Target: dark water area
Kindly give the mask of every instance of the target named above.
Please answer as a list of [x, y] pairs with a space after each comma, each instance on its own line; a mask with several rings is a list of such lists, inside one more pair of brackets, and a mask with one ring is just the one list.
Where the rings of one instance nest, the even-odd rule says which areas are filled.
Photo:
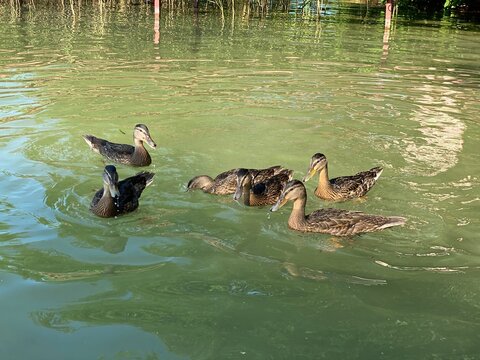
[[[217, 13], [163, 13], [156, 35], [152, 8], [143, 5], [114, 9], [84, 6], [73, 17], [67, 10], [38, 7], [35, 12], [12, 13], [8, 7], [0, 7], [0, 316], [1, 359], [478, 359], [480, 352], [480, 296], [477, 285], [480, 272], [480, 154], [480, 26], [457, 18], [416, 20], [398, 17], [389, 32], [384, 29], [383, 10], [333, 5], [320, 17], [273, 13], [265, 18], [227, 17], [223, 25]], [[272, 214], [265, 208], [246, 208], [229, 197], [185, 191], [188, 180], [198, 174], [214, 175], [237, 166], [257, 168], [280, 164], [295, 171], [294, 177], [302, 179], [315, 152], [326, 153], [331, 177], [353, 174], [380, 165], [385, 171], [365, 199], [332, 204], [314, 197], [316, 178], [307, 183], [307, 213], [326, 206], [408, 218], [405, 226], [348, 238], [295, 232], [287, 227], [291, 204]], [[131, 143], [133, 127], [138, 123], [147, 124], [158, 149], [149, 151], [154, 163], [145, 169], [156, 173], [153, 184], [145, 190], [136, 213], [104, 220], [89, 212], [90, 200], [101, 186], [105, 162], [88, 148], [81, 135], [88, 133], [117, 142]], [[139, 169], [117, 165], [120, 179], [135, 174]]]

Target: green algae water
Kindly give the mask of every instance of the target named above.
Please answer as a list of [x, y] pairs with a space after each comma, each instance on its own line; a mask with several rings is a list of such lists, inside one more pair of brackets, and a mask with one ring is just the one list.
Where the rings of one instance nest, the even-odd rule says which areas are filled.
[[[338, 7], [317, 22], [287, 14], [246, 21], [239, 16], [223, 25], [217, 15], [163, 15], [156, 42], [152, 10], [141, 6], [125, 11], [85, 9], [74, 17], [57, 10], [22, 11], [18, 16], [2, 7], [0, 18], [0, 359], [480, 359], [480, 235], [480, 119], [480, 27], [458, 21], [398, 21], [390, 33], [384, 33], [382, 14], [366, 18]], [[245, 208], [230, 197], [185, 191], [188, 180], [199, 173], [213, 176], [233, 167], [266, 167], [279, 164], [295, 170], [295, 177], [302, 179], [315, 152], [327, 155], [331, 177], [351, 174], [383, 165], [384, 173], [365, 199], [332, 204], [313, 197], [316, 178], [307, 183], [307, 212], [328, 206], [408, 218], [406, 226], [349, 238], [297, 233], [286, 227], [291, 204], [270, 215], [267, 208]], [[158, 148], [149, 151], [154, 162], [144, 170], [156, 172], [153, 184], [144, 191], [138, 211], [112, 220], [97, 218], [88, 210], [92, 196], [102, 186], [103, 158], [89, 150], [81, 135], [88, 133], [117, 142], [132, 143], [133, 126], [146, 123]], [[119, 164], [117, 168], [121, 180], [139, 171]]]

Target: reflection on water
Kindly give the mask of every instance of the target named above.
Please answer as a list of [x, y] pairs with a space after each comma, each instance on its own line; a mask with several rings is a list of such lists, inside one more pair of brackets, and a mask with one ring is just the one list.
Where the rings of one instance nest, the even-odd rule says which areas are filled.
[[419, 130], [423, 136], [421, 139], [423, 143], [419, 144], [414, 140], [404, 140], [407, 144], [405, 158], [426, 175], [432, 176], [445, 171], [453, 167], [457, 164], [459, 155], [463, 148], [463, 135], [465, 128], [464, 122], [456, 118], [461, 112], [461, 104], [455, 97], [462, 97], [462, 93], [458, 91], [452, 90], [444, 85], [440, 86], [436, 85], [437, 82], [450, 81], [451, 77], [441, 77], [438, 79], [433, 76], [426, 76], [430, 83], [411, 89], [419, 95], [416, 99], [417, 107], [413, 112], [412, 120], [417, 121], [420, 126]]
[[[318, 21], [278, 15], [247, 21], [238, 17], [222, 25], [217, 16], [169, 14], [159, 20], [157, 35], [153, 15], [146, 6], [113, 11], [100, 2], [95, 10], [75, 4], [74, 17], [69, 10], [0, 15], [0, 102], [0, 272], [2, 303], [2, 358], [31, 358], [40, 352], [51, 358], [66, 358], [60, 343], [69, 345], [69, 358], [344, 358], [347, 346], [353, 358], [364, 358], [436, 357], [477, 356], [478, 311], [478, 212], [480, 200], [478, 170], [479, 59], [478, 28], [462, 31], [450, 22], [411, 24], [399, 20], [390, 34], [385, 33], [382, 14], [368, 17], [338, 7]], [[409, 218], [406, 227], [344, 239], [293, 232], [287, 228], [288, 207], [271, 217], [267, 208], [246, 208], [227, 197], [185, 191], [185, 183], [196, 174], [215, 174], [237, 166], [258, 167], [280, 164], [295, 170], [296, 177], [301, 178], [312, 153], [321, 151], [330, 159], [332, 177], [349, 174], [381, 164], [386, 170], [365, 201], [328, 204], [313, 197], [314, 184], [307, 183], [308, 211], [327, 206]], [[105, 162], [89, 150], [81, 137], [86, 131], [120, 142], [136, 123], [146, 123], [158, 144], [149, 170], [156, 173], [155, 181], [146, 191], [137, 212], [111, 220], [95, 218], [88, 209], [92, 197], [100, 185]], [[120, 177], [132, 176], [138, 169], [119, 166]], [[25, 348], [26, 333], [38, 340]]]

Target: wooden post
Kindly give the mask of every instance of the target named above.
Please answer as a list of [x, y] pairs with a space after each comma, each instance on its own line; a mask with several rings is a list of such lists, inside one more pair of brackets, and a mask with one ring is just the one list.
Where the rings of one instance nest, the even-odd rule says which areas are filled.
[[386, 28], [390, 29], [391, 25], [391, 21], [393, 9], [393, 0], [388, 0], [386, 1], [385, 16], [385, 28]]
[[195, 15], [198, 15], [199, 4], [199, 0], [194, 0], [194, 11]]
[[160, 0], [154, 0], [154, 44], [159, 44], [160, 38], [159, 24], [160, 20]]
[[385, 62], [388, 56], [389, 50], [389, 42], [390, 34], [391, 22], [393, 10], [393, 4], [394, 0], [387, 0], [386, 2], [385, 15], [385, 23], [384, 32], [382, 54], [382, 62]]

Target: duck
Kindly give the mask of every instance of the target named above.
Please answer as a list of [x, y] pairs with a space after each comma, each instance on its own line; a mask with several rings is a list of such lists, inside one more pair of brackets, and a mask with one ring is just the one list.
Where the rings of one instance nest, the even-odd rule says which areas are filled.
[[305, 216], [305, 209], [307, 201], [307, 193], [304, 184], [298, 180], [291, 180], [285, 186], [278, 200], [269, 211], [277, 211], [289, 201], [293, 201], [293, 208], [288, 221], [288, 225], [291, 229], [302, 232], [306, 232], [327, 233], [336, 236], [349, 236], [364, 233], [372, 232], [396, 226], [404, 225], [406, 222], [406, 218], [398, 216], [385, 216], [368, 214], [358, 211], [350, 211], [341, 209], [327, 208], [317, 210]]
[[82, 135], [85, 141], [93, 151], [103, 156], [107, 159], [114, 162], [134, 166], [146, 166], [150, 165], [152, 161], [150, 155], [144, 146], [144, 141], [153, 149], [155, 149], [157, 145], [152, 139], [148, 127], [143, 124], [136, 124], [133, 132], [134, 146], [126, 144], [119, 144], [110, 142], [92, 135]]
[[293, 172], [292, 170], [284, 169], [277, 174], [260, 182], [257, 181], [254, 186], [254, 178], [248, 169], [241, 168], [236, 172], [237, 180], [237, 184], [235, 193], [233, 197], [237, 201], [243, 197], [243, 203], [247, 206], [256, 206], [271, 205], [275, 204], [279, 197], [285, 184], [292, 179]]
[[[187, 190], [201, 189], [203, 192], [218, 195], [227, 195], [235, 193], [237, 186], [237, 174], [239, 167], [234, 169], [228, 170], [219, 174], [213, 179], [207, 175], [202, 175], [196, 176], [189, 181], [187, 185]], [[269, 178], [281, 172], [284, 168], [280, 165], [276, 165], [265, 169], [247, 169], [252, 176], [253, 180], [253, 184], [264, 181]]]
[[351, 176], [345, 176], [329, 179], [328, 174], [328, 163], [325, 155], [321, 153], [317, 153], [312, 156], [306, 176], [302, 179], [305, 183], [319, 171], [319, 178], [318, 185], [314, 193], [318, 197], [325, 200], [336, 201], [342, 201], [362, 197], [373, 187], [383, 171], [383, 167], [375, 167], [369, 170], [361, 172]]
[[154, 173], [148, 172], [140, 172], [133, 176], [118, 182], [118, 174], [115, 165], [107, 165], [104, 170], [103, 177], [103, 188], [97, 191], [94, 196], [91, 203], [90, 209], [96, 216], [107, 218], [125, 214], [133, 211], [137, 209], [139, 205], [139, 199], [144, 189], [153, 182]]

